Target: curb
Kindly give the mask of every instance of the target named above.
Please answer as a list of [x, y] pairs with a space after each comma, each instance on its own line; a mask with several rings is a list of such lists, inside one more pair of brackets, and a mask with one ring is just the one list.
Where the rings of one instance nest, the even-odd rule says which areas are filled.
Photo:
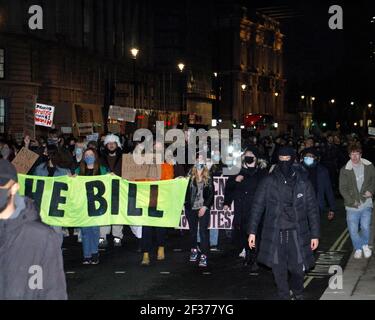
[[[353, 258], [353, 252], [351, 255], [343, 273], [342, 280], [343, 278], [343, 289], [332, 289], [328, 287], [319, 300], [342, 300], [361, 299], [361, 297], [354, 297], [354, 294], [361, 279], [363, 275], [365, 275], [368, 267], [373, 258], [357, 260]], [[374, 244], [375, 230], [375, 219], [374, 215], [375, 211], [374, 207], [371, 224], [371, 228], [370, 243]], [[367, 297], [364, 296], [363, 299]], [[375, 288], [374, 293], [375, 295]]]

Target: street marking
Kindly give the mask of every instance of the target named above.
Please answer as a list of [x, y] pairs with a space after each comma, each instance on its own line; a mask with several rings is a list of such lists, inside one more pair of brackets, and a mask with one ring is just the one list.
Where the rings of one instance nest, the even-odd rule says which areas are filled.
[[127, 272], [125, 271], [115, 271], [115, 274], [124, 274]]
[[[342, 248], [346, 242], [349, 236], [348, 228], [345, 228], [345, 229], [329, 250], [330, 251], [336, 251], [341, 251]], [[305, 276], [304, 288], [306, 288], [311, 282], [315, 277], [313, 276], [307, 276], [306, 278]], [[319, 262], [320, 256], [319, 257], [317, 263]], [[323, 259], [325, 255], [324, 255], [322, 259]]]
[[311, 282], [314, 278], [315, 277], [310, 277], [312, 276], [308, 277], [307, 277], [306, 281], [304, 283], [304, 288], [306, 288]]
[[75, 274], [75, 272], [73, 271], [70, 271], [66, 272], [66, 274]]
[[204, 272], [201, 274], [206, 275], [210, 275], [212, 273], [210, 272]]
[[334, 251], [341, 241], [345, 236], [348, 231], [348, 228], [345, 228], [345, 229], [340, 236], [332, 246], [329, 250], [330, 251]]
[[253, 276], [258, 276], [260, 274], [258, 273], [251, 273], [248, 275]]
[[341, 244], [338, 249], [339, 250], [341, 250], [350, 236], [349, 232], [343, 240]]
[[159, 273], [161, 274], [170, 274], [170, 272], [166, 272], [162, 271], [162, 272]]

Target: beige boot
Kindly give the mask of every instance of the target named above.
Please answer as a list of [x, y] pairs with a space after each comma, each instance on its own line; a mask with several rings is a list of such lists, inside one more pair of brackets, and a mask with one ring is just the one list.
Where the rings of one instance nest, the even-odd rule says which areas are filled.
[[146, 266], [150, 265], [150, 259], [149, 254], [150, 253], [147, 252], [143, 253], [143, 258], [141, 264], [142, 266]]
[[160, 246], [162, 247], [158, 247], [157, 258], [158, 262], [159, 261], [165, 260], [165, 254], [164, 247]]

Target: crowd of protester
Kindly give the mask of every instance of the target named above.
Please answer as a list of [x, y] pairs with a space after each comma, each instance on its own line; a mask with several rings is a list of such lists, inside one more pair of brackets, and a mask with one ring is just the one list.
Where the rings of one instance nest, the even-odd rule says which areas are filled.
[[[311, 240], [319, 240], [319, 218], [324, 217], [330, 220], [334, 219], [337, 209], [336, 201], [340, 194], [344, 197], [349, 229], [355, 251], [355, 258], [361, 258], [362, 250], [366, 258], [370, 256], [368, 229], [371, 214], [375, 180], [373, 169], [375, 139], [370, 136], [362, 137], [352, 134], [346, 136], [335, 133], [329, 133], [322, 136], [296, 137], [288, 135], [260, 137], [254, 134], [242, 138], [241, 170], [234, 175], [228, 175], [223, 206], [226, 211], [234, 204], [233, 229], [230, 234], [237, 253], [253, 271], [259, 269], [257, 261], [272, 268], [281, 299], [289, 297], [289, 292], [285, 277], [288, 270], [292, 273], [291, 286], [295, 286], [295, 298], [302, 297], [301, 279], [305, 270], [313, 265], [312, 252], [318, 246], [317, 242], [311, 243], [306, 235], [311, 233]], [[123, 153], [132, 153], [136, 146], [131, 136], [109, 134], [100, 136], [98, 141], [88, 141], [70, 136], [59, 134], [57, 130], [51, 130], [47, 136], [34, 139], [26, 136], [21, 143], [5, 135], [0, 138], [0, 158], [11, 162], [23, 146], [40, 155], [28, 174], [47, 177], [114, 174], [121, 176]], [[234, 165], [233, 158], [222, 163], [219, 152], [210, 151], [209, 145], [206, 154], [197, 153], [193, 165], [175, 163], [168, 155], [162, 165], [161, 181], [183, 176], [190, 177], [185, 204], [185, 212], [190, 228], [190, 262], [197, 262], [200, 267], [207, 267], [210, 253], [218, 250], [220, 237], [217, 229], [208, 229], [210, 221], [209, 213], [214, 199], [213, 177], [224, 176], [223, 168], [231, 169]], [[109, 247], [108, 239], [112, 237], [115, 248], [124, 244], [123, 225], [79, 228], [74, 230], [82, 244], [83, 264], [99, 264], [99, 249]], [[164, 260], [168, 229], [164, 228], [131, 226], [132, 233], [139, 239], [139, 248], [142, 253], [141, 265], [149, 266], [152, 249], [157, 246], [157, 260]], [[61, 242], [64, 235], [69, 237], [69, 230], [58, 227], [53, 227]], [[275, 213], [280, 209], [280, 226], [275, 226]], [[306, 199], [301, 203], [292, 198], [295, 193]], [[349, 170], [354, 167], [355, 167], [354, 188]], [[289, 256], [290, 265], [283, 262], [282, 254]], [[162, 145], [154, 142], [154, 151], [163, 149]], [[358, 229], [359, 223], [366, 233], [362, 238]], [[279, 240], [272, 248], [273, 239], [278, 231]], [[276, 249], [278, 257], [271, 256]], [[212, 164], [212, 159], [219, 163]], [[366, 190], [361, 190], [363, 184]]]

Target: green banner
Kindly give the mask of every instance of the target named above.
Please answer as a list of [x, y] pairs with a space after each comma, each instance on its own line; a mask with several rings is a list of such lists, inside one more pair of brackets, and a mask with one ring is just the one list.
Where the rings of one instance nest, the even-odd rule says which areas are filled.
[[188, 178], [180, 178], [172, 180], [149, 182], [131, 182], [113, 175], [86, 177], [82, 176], [74, 177], [63, 176], [54, 178], [22, 175], [18, 175], [20, 186], [20, 194], [32, 198], [40, 212], [42, 221], [51, 226], [74, 227], [102, 226], [111, 225], [125, 225], [167, 227], [179, 227], [180, 218], [184, 203], [188, 182]]

